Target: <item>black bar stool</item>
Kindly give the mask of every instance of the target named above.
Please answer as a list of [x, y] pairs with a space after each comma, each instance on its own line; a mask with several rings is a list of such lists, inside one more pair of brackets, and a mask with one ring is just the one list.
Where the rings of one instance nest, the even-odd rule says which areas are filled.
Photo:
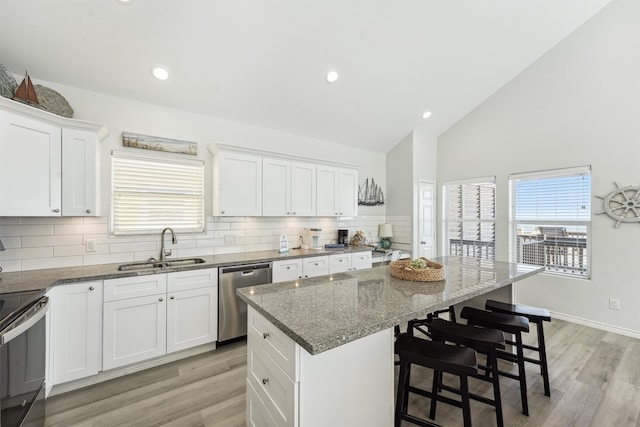
[[[537, 337], [538, 346], [534, 346], [523, 344], [524, 349], [536, 351], [538, 354], [538, 359], [524, 357], [525, 361], [531, 363], [539, 365], [541, 374], [543, 378], [544, 392], [546, 396], [550, 396], [550, 388], [546, 349], [543, 325], [544, 321], [551, 321], [550, 313], [547, 309], [517, 304], [510, 304], [493, 300], [487, 300], [485, 304], [485, 309], [495, 312], [523, 316], [536, 325]], [[514, 345], [515, 343], [507, 339], [507, 343]]]
[[[476, 352], [470, 348], [459, 347], [438, 342], [430, 341], [412, 336], [407, 333], [402, 333], [397, 338], [395, 345], [395, 352], [399, 355], [400, 363], [395, 415], [395, 426], [399, 427], [402, 419], [418, 425], [430, 427], [438, 425], [408, 414], [409, 392], [416, 393], [434, 400], [439, 400], [445, 403], [461, 408], [463, 412], [464, 426], [468, 427], [472, 425], [471, 420], [468, 384], [468, 376], [477, 373], [476, 366]], [[438, 394], [439, 372], [446, 372], [458, 376], [460, 380], [460, 387], [461, 401], [455, 400]], [[433, 383], [431, 392], [410, 385], [410, 373], [412, 364], [434, 369]], [[430, 417], [434, 419], [435, 414]]]
[[419, 331], [425, 335], [429, 336], [428, 328], [433, 319], [438, 318], [440, 314], [449, 314], [449, 320], [452, 322], [456, 322], [456, 318], [454, 306], [449, 306], [447, 309], [437, 310], [431, 313], [427, 314], [426, 319], [415, 319], [408, 321], [407, 332], [413, 335], [413, 328]]
[[493, 329], [497, 329], [515, 336], [516, 355], [505, 351], [498, 351], [497, 358], [507, 360], [516, 363], [518, 367], [518, 375], [507, 372], [499, 371], [499, 375], [518, 380], [520, 384], [521, 399], [522, 405], [522, 413], [528, 416], [528, 405], [526, 379], [526, 374], [524, 364], [524, 357], [522, 341], [522, 332], [529, 332], [529, 322], [527, 318], [522, 316], [491, 312], [469, 307], [464, 307], [459, 315], [464, 319], [466, 319], [468, 324]]
[[[474, 326], [455, 323], [440, 319], [434, 319], [429, 327], [433, 341], [445, 342], [445, 341], [473, 349], [487, 356], [486, 366], [478, 366], [485, 371], [484, 375], [478, 374], [471, 374], [470, 376], [493, 383], [494, 400], [472, 393], [468, 395], [473, 399], [490, 405], [495, 408], [498, 427], [504, 426], [500, 392], [497, 353], [498, 349], [505, 349], [505, 339], [502, 331], [495, 329], [481, 328]], [[446, 390], [458, 393], [460, 390], [441, 384], [440, 387]], [[435, 416], [435, 400], [432, 400], [432, 417]]]

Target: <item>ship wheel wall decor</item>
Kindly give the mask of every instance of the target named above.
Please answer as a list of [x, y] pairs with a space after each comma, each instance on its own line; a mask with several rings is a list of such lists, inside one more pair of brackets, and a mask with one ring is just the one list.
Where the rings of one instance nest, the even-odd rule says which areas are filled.
[[616, 182], [615, 184], [617, 188], [605, 196], [595, 196], [603, 200], [603, 210], [595, 214], [606, 214], [616, 221], [614, 227], [618, 228], [621, 223], [640, 223], [640, 186], [622, 186]]

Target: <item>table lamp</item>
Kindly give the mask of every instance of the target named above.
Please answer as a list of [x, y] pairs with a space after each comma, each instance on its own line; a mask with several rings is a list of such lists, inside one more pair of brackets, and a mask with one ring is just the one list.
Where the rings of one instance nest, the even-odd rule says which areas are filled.
[[384, 249], [389, 249], [391, 245], [390, 237], [393, 237], [392, 227], [391, 224], [385, 224], [379, 224], [379, 230], [378, 234], [380, 238], [379, 246]]

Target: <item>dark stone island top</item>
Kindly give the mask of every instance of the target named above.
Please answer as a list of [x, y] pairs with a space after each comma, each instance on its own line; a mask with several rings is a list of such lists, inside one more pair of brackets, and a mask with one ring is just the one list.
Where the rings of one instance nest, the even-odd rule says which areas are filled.
[[345, 249], [307, 250], [295, 249], [282, 254], [277, 251], [260, 251], [195, 257], [204, 259], [205, 263], [190, 265], [139, 270], [123, 271], [118, 270], [119, 265], [127, 263], [93, 265], [89, 266], [34, 270], [19, 272], [0, 272], [0, 294], [14, 292], [44, 289], [57, 285], [88, 281], [147, 275], [189, 270], [263, 262], [347, 253], [371, 251], [372, 247], [350, 247]]
[[542, 267], [488, 260], [447, 256], [434, 260], [445, 265], [445, 280], [438, 282], [410, 282], [391, 277], [387, 266], [300, 280], [237, 289], [239, 296], [311, 354], [317, 354], [410, 320], [423, 317], [432, 312], [510, 284], [543, 271]]

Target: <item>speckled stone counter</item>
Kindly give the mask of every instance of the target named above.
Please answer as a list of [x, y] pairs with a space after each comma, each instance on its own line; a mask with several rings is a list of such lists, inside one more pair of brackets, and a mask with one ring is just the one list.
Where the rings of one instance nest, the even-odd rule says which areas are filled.
[[264, 262], [354, 252], [371, 251], [371, 248], [359, 247], [350, 247], [346, 249], [308, 250], [292, 250], [284, 254], [274, 251], [261, 251], [197, 257], [204, 259], [205, 263], [192, 265], [164, 268], [160, 268], [132, 271], [119, 271], [118, 267], [126, 262], [115, 264], [106, 264], [90, 266], [35, 270], [20, 272], [0, 272], [0, 294], [5, 293], [41, 289], [46, 289], [52, 286], [77, 282], [99, 280], [146, 275], [197, 269], [236, 265], [257, 262]]
[[415, 318], [424, 317], [429, 313], [508, 285], [543, 271], [542, 267], [471, 258], [445, 257], [435, 260], [445, 264], [445, 280], [440, 282], [408, 282], [391, 277], [387, 266], [308, 279], [244, 288], [237, 290], [239, 296], [311, 354], [317, 354], [369, 335]]

